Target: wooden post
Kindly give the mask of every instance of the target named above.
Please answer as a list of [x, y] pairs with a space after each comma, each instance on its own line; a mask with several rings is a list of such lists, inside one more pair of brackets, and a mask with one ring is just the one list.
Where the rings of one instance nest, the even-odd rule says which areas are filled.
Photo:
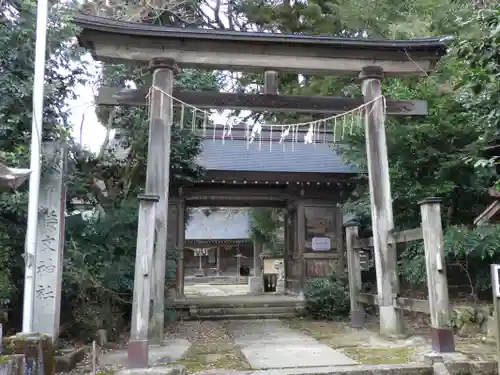
[[338, 273], [341, 275], [345, 275], [346, 269], [346, 261], [344, 237], [343, 235], [344, 231], [343, 220], [343, 210], [338, 204], [335, 208], [334, 220], [335, 226], [335, 234], [336, 250], [339, 256], [338, 264], [336, 268]]
[[261, 270], [261, 263], [262, 261], [261, 254], [263, 246], [261, 243], [255, 242], [253, 244], [253, 259], [254, 275], [252, 276], [260, 278], [262, 273]]
[[64, 178], [66, 163], [66, 149], [57, 141], [43, 142], [43, 154], [49, 164], [47, 170], [41, 175], [39, 206], [39, 214], [37, 242], [37, 251], [35, 271], [35, 291], [33, 325], [33, 332], [49, 335], [55, 343], [58, 339], [60, 320], [60, 306], [62, 282], [64, 239], [65, 216], [66, 190]]
[[453, 331], [449, 326], [450, 310], [444, 251], [440, 206], [441, 199], [437, 198], [428, 198], [419, 202], [421, 210], [422, 228], [424, 242], [426, 266], [428, 289], [428, 297], [431, 320], [431, 334], [433, 351], [438, 352], [454, 352], [455, 350]]
[[306, 260], [304, 257], [304, 252], [306, 240], [306, 234], [305, 209], [304, 202], [299, 201], [297, 206], [296, 215], [297, 222], [296, 223], [297, 233], [296, 237], [297, 241], [295, 245], [296, 247], [296, 254], [294, 262], [298, 262], [299, 267], [296, 267], [300, 270], [299, 273], [299, 279], [300, 281], [298, 290], [299, 296], [303, 296], [303, 295], [307, 280], [306, 275]]
[[389, 244], [390, 231], [394, 228], [390, 182], [386, 140], [384, 104], [382, 97], [381, 85], [380, 81], [384, 75], [381, 68], [377, 66], [364, 67], [360, 75], [362, 82], [362, 90], [365, 102], [370, 102], [366, 109], [365, 126], [365, 135], [370, 194], [373, 235], [380, 320], [380, 333], [384, 335], [398, 335], [403, 333], [402, 313], [395, 308], [393, 301], [399, 294], [399, 282], [397, 268], [397, 259], [396, 246]]
[[178, 298], [184, 298], [184, 256], [185, 234], [185, 220], [186, 210], [185, 203], [184, 199], [181, 199], [178, 204], [177, 217], [177, 228], [178, 232], [177, 239], [177, 262], [176, 285], [176, 293]]
[[359, 249], [355, 249], [354, 246], [355, 241], [358, 237], [358, 223], [354, 221], [351, 221], [345, 224], [346, 230], [347, 259], [350, 303], [350, 311], [351, 327], [356, 328], [362, 328], [364, 324], [365, 313], [362, 304], [358, 302], [357, 298], [362, 289], [361, 266], [360, 262]]
[[237, 246], [236, 262], [237, 274], [237, 280], [239, 283], [240, 279], [241, 273], [240, 271], [241, 265], [241, 258], [240, 260], [241, 255], [239, 250], [239, 246]]
[[494, 309], [493, 318], [495, 319], [496, 333], [496, 340], [498, 368], [498, 372], [500, 375], [500, 265], [494, 264], [490, 265], [491, 273], [491, 282], [493, 294], [493, 301]]
[[217, 276], [220, 276], [220, 246], [218, 246], [216, 252], [216, 264], [217, 272]]
[[140, 202], [135, 266], [132, 313], [131, 334], [128, 346], [128, 358], [129, 366], [135, 368], [144, 368], [148, 367], [149, 360], [148, 345], [148, 334], [151, 284], [154, 280], [152, 275], [154, 251], [156, 205], [160, 198], [153, 195], [143, 195], [138, 197]]
[[149, 336], [153, 344], [163, 344], [164, 340], [165, 298], [165, 279], [168, 224], [168, 213], [170, 158], [170, 146], [172, 119], [172, 100], [168, 95], [172, 94], [173, 78], [173, 71], [176, 67], [174, 60], [157, 58], [151, 60], [150, 67], [153, 72], [150, 112], [147, 170], [145, 193], [159, 196], [159, 201], [155, 211], [156, 218], [154, 224], [156, 236], [154, 255], [154, 267], [151, 287], [152, 311], [149, 329]]
[[278, 93], [278, 72], [276, 71], [265, 71], [264, 76], [264, 94], [270, 94], [277, 95]]

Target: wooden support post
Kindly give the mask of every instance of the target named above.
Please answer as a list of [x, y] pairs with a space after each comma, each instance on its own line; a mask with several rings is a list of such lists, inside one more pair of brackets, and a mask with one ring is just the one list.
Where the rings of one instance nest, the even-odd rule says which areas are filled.
[[35, 292], [33, 322], [33, 332], [49, 335], [55, 343], [58, 339], [60, 320], [60, 308], [62, 281], [64, 238], [66, 190], [64, 178], [67, 154], [65, 148], [57, 141], [43, 142], [42, 149], [43, 155], [48, 163], [48, 167], [41, 177], [40, 187], [38, 232], [37, 239], [37, 251], [35, 271]]
[[155, 225], [156, 207], [159, 197], [152, 195], [143, 195], [138, 197], [140, 202], [135, 266], [131, 331], [130, 339], [128, 345], [128, 358], [129, 366], [135, 368], [147, 368], [149, 363], [148, 338], [148, 334], [151, 284], [154, 280], [152, 275], [153, 265], [155, 234]]
[[441, 220], [440, 204], [441, 200], [438, 198], [428, 198], [419, 202], [421, 210], [422, 228], [424, 242], [426, 266], [428, 289], [428, 297], [431, 320], [431, 327], [432, 347], [434, 352], [455, 352], [455, 347], [453, 331], [449, 326], [450, 310], [444, 251], [442, 225]]
[[393, 301], [399, 294], [399, 283], [397, 267], [397, 259], [396, 246], [389, 243], [390, 232], [394, 227], [386, 138], [384, 104], [382, 97], [381, 82], [383, 75], [382, 69], [377, 66], [364, 67], [360, 75], [362, 82], [362, 90], [365, 102], [371, 104], [366, 108], [365, 129], [366, 147], [370, 194], [373, 235], [380, 320], [380, 333], [384, 335], [398, 335], [403, 333], [402, 313], [395, 308]]
[[346, 264], [345, 245], [344, 238], [343, 211], [339, 204], [335, 208], [334, 220], [335, 226], [335, 234], [336, 250], [338, 254], [339, 258], [336, 268], [339, 275], [345, 275], [346, 269]]
[[278, 72], [276, 71], [265, 71], [264, 76], [264, 94], [270, 94], [277, 95], [278, 93]]
[[362, 304], [358, 302], [357, 298], [362, 289], [361, 266], [360, 262], [359, 249], [355, 249], [354, 246], [355, 241], [358, 237], [358, 223], [354, 221], [351, 221], [345, 224], [346, 230], [347, 259], [350, 303], [350, 311], [351, 327], [356, 328], [362, 328], [364, 324], [365, 313]]
[[176, 284], [176, 290], [177, 298], [184, 298], [184, 256], [185, 234], [185, 217], [186, 213], [185, 200], [181, 199], [178, 204], [177, 217], [177, 228], [178, 232], [177, 237], [177, 261]]
[[261, 270], [261, 260], [262, 262], [261, 254], [263, 246], [262, 243], [257, 242], [253, 242], [253, 257], [254, 277], [258, 277], [260, 278], [262, 273]]
[[216, 264], [217, 272], [217, 276], [220, 276], [220, 246], [218, 246], [216, 252]]
[[151, 194], [159, 196], [159, 201], [155, 211], [156, 218], [154, 223], [156, 234], [152, 283], [152, 311], [149, 328], [149, 336], [153, 344], [163, 344], [164, 340], [165, 298], [165, 279], [168, 224], [168, 213], [170, 158], [170, 146], [173, 107], [172, 100], [168, 95], [172, 94], [173, 78], [173, 70], [177, 67], [172, 59], [154, 59], [149, 63], [153, 73], [153, 89], [151, 95], [150, 120], [145, 194]]
[[298, 263], [299, 277], [300, 282], [299, 285], [298, 292], [300, 296], [304, 296], [303, 295], [307, 280], [306, 275], [306, 261], [304, 257], [304, 251], [306, 243], [306, 233], [305, 210], [305, 206], [303, 201], [299, 201], [297, 205], [296, 216], [296, 225], [297, 233], [296, 237], [297, 241], [295, 244], [296, 248], [296, 254], [293, 261]]
[[493, 302], [494, 308], [493, 317], [495, 321], [496, 333], [495, 331], [496, 339], [497, 354], [498, 368], [498, 372], [500, 375], [500, 265], [496, 264], [492, 264], [490, 267], [491, 271], [491, 281], [493, 296]]

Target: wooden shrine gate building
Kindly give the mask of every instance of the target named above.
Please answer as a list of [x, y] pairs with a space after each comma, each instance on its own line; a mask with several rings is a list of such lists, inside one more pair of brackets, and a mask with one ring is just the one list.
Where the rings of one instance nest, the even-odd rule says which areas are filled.
[[[287, 209], [286, 242], [286, 292], [300, 294], [307, 277], [326, 276], [336, 265], [339, 270], [344, 270], [341, 204], [349, 195], [348, 178], [357, 171], [345, 165], [337, 154], [325, 144], [312, 144], [295, 143], [295, 151], [282, 151], [276, 143], [272, 150], [258, 150], [258, 144], [251, 144], [247, 151], [244, 136], [233, 129], [233, 139], [224, 142], [205, 139], [200, 162], [208, 170], [203, 180], [189, 187], [169, 186], [170, 135], [176, 98], [197, 108], [214, 108], [301, 112], [323, 114], [343, 113], [366, 103], [365, 130], [374, 234], [374, 249], [377, 277], [381, 333], [396, 333], [399, 329], [400, 319], [391, 299], [399, 293], [395, 247], [389, 244], [390, 231], [394, 228], [384, 123], [384, 112], [390, 115], [426, 115], [426, 102], [382, 100], [381, 82], [384, 76], [426, 75], [446, 51], [442, 38], [424, 38], [403, 41], [239, 32], [167, 27], [118, 21], [79, 14], [75, 23], [80, 27], [79, 42], [90, 51], [96, 60], [114, 63], [132, 61], [149, 65], [153, 72], [152, 89], [145, 87], [124, 93], [116, 88], [101, 91], [98, 104], [121, 105], [150, 105], [149, 142], [145, 196], [140, 197], [139, 221], [131, 339], [129, 343], [129, 358], [132, 365], [147, 366], [148, 335], [153, 342], [163, 341], [165, 264], [167, 252], [183, 247], [185, 206], [279, 206]], [[275, 79], [268, 79], [263, 94], [181, 92], [173, 89], [173, 75], [177, 68], [193, 68], [240, 71], [265, 71], [268, 78], [276, 77], [279, 72], [320, 75], [343, 75], [360, 76], [363, 98], [357, 99], [326, 97], [279, 96]], [[330, 251], [311, 252], [313, 236], [331, 237]], [[176, 288], [177, 295], [182, 296], [183, 264], [179, 258]], [[273, 136], [278, 143], [279, 134], [263, 134], [263, 138]]]

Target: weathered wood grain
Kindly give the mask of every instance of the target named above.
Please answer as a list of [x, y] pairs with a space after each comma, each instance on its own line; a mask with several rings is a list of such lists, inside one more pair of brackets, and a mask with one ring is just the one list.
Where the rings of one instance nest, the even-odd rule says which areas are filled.
[[[182, 101], [202, 109], [224, 109], [284, 112], [296, 112], [338, 114], [358, 107], [363, 104], [363, 100], [341, 97], [316, 96], [312, 97], [304, 96], [289, 96], [273, 94], [255, 94], [237, 93], [184, 91], [177, 89], [173, 89], [173, 96]], [[100, 88], [96, 101], [97, 105], [115, 106], [119, 105], [128, 106], [146, 106], [148, 102], [147, 97], [151, 87], [141, 87], [137, 89], [124, 91], [117, 87], [104, 86]], [[426, 101], [420, 100], [393, 100], [388, 98], [386, 103], [387, 107], [386, 112], [390, 115], [423, 116], [428, 115], [428, 106]], [[173, 107], [179, 107], [181, 103], [175, 102]]]
[[[423, 240], [422, 228], [418, 228], [414, 228], [397, 232], [394, 232], [389, 235], [389, 244], [405, 243], [417, 240]], [[355, 241], [354, 246], [355, 248], [359, 248], [364, 249], [373, 247], [374, 245], [373, 236], [368, 238], [360, 238]]]
[[424, 241], [425, 255], [430, 308], [431, 322], [434, 327], [447, 327], [450, 317], [448, 290], [444, 252], [443, 237], [440, 208], [439, 200], [433, 200], [429, 199], [421, 202], [422, 229]]
[[346, 226], [346, 241], [347, 255], [348, 277], [349, 287], [351, 322], [351, 326], [355, 328], [361, 327], [364, 323], [364, 307], [359, 303], [358, 298], [361, 292], [362, 288], [361, 268], [359, 252], [354, 249], [354, 244], [358, 237], [358, 227], [355, 223], [350, 223], [351, 225]]
[[403, 334], [402, 315], [393, 307], [393, 296], [399, 295], [399, 285], [396, 247], [389, 243], [390, 233], [394, 227], [391, 190], [389, 172], [385, 126], [385, 118], [380, 79], [383, 77], [383, 70], [378, 66], [371, 66], [363, 69], [360, 77], [362, 81], [362, 91], [366, 102], [371, 104], [366, 107], [365, 124], [366, 152], [368, 161], [369, 183], [373, 235], [373, 241], [377, 280], [377, 286], [379, 302], [380, 322], [380, 333], [385, 335]]

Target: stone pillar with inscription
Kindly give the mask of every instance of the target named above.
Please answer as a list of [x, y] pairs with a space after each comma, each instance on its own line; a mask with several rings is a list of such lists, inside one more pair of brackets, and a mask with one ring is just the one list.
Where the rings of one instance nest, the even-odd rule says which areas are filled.
[[35, 272], [35, 292], [34, 303], [33, 332], [50, 335], [55, 342], [58, 338], [60, 319], [60, 307], [63, 259], [66, 191], [65, 190], [64, 175], [66, 163], [66, 150], [59, 142], [52, 141], [42, 144], [42, 154], [47, 161], [47, 167], [42, 173], [40, 185], [39, 202], [39, 212]]

